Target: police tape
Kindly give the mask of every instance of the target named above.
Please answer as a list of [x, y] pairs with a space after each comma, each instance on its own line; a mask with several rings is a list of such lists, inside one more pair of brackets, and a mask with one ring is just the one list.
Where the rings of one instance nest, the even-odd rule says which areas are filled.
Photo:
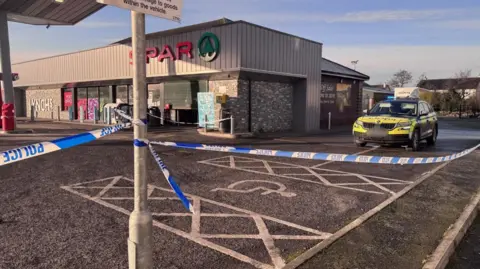
[[130, 124], [118, 124], [120, 125], [110, 126], [100, 129], [62, 138], [47, 142], [42, 142], [20, 147], [2, 152], [0, 152], [0, 166], [2, 166], [21, 161], [53, 152], [69, 148], [94, 141], [105, 136], [112, 134], [122, 129], [130, 127]]
[[117, 109], [114, 109], [114, 111], [122, 117], [128, 120], [132, 123], [136, 125], [146, 125], [146, 121], [147, 120], [143, 121], [139, 119], [135, 119], [135, 120], [130, 116], [126, 114], [126, 113], [121, 110]]
[[171, 147], [209, 151], [224, 152], [244, 154], [266, 156], [280, 157], [302, 159], [344, 162], [359, 163], [388, 164], [398, 164], [402, 165], [407, 164], [425, 164], [440, 163], [454, 160], [469, 154], [480, 147], [480, 144], [460, 152], [445, 156], [435, 157], [397, 157], [379, 156], [363, 155], [341, 154], [328, 153], [306, 152], [298, 152], [264, 149], [258, 149], [242, 148], [217, 145], [211, 145], [191, 143], [170, 142], [158, 141], [143, 141], [149, 145], [159, 145]]
[[304, 152], [296, 152], [265, 149], [240, 148], [227, 146], [188, 143], [153, 141], [149, 141], [149, 145], [160, 145], [170, 147], [199, 150], [210, 151], [234, 153], [267, 156], [315, 160], [344, 162], [361, 163], [386, 164], [398, 164], [402, 165], [407, 164], [426, 164], [446, 162], [454, 160], [469, 154], [480, 147], [480, 144], [473, 147], [457, 153], [445, 156], [437, 157], [397, 157], [375, 156], [361, 155], [339, 154], [326, 153]]
[[170, 186], [178, 197], [187, 210], [188, 210], [193, 213], [194, 213], [193, 207], [190, 202], [185, 196], [178, 185], [177, 185], [172, 176], [160, 157], [151, 145], [149, 145], [149, 149], [155, 160], [162, 172]]
[[[181, 122], [165, 118], [150, 114], [151, 113], [147, 113], [149, 116], [166, 121], [167, 121], [171, 122], [175, 124], [190, 125], [198, 125], [199, 123], [200, 122], [193, 123], [185, 122]], [[214, 124], [218, 122], [227, 121], [225, 120], [230, 120], [230, 118], [225, 118], [223, 119], [215, 120], [203, 123], [206, 124]], [[129, 116], [128, 118], [124, 116], [127, 119], [129, 119]]]

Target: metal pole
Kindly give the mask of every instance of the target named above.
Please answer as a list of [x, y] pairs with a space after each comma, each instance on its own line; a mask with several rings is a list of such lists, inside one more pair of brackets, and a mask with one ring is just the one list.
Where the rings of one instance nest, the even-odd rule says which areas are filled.
[[178, 109], [174, 111], [176, 112], [175, 120], [177, 121], [177, 126], [179, 126], [180, 125], [179, 120], [179, 113]]
[[[7, 13], [0, 10], [0, 73], [3, 73], [3, 77], [0, 83], [0, 87], [3, 91], [1, 100], [2, 99], [4, 104], [14, 104], [15, 102], [12, 75], [10, 55], [10, 50], [9, 37], [8, 24]], [[14, 118], [14, 130], [16, 126]], [[12, 129], [8, 131], [13, 131]]]
[[207, 126], [208, 118], [206, 113], [204, 116], [204, 118], [205, 124], [204, 122], [205, 126], [205, 133], [207, 133]]
[[328, 115], [328, 130], [332, 129], [331, 128], [331, 112], [329, 112]]
[[230, 117], [230, 126], [231, 124], [230, 129], [231, 136], [232, 135], [234, 135], [234, 119], [232, 114]]
[[60, 111], [61, 111], [60, 106], [57, 106], [57, 117], [59, 122], [61, 120]]
[[[152, 256], [152, 217], [147, 207], [148, 203], [146, 172], [146, 160], [147, 148], [145, 143], [139, 141], [146, 138], [147, 130], [147, 126], [136, 123], [134, 126], [134, 138], [136, 142], [134, 145], [134, 209], [130, 216], [129, 223], [128, 255], [129, 261], [129, 269], [149, 269], [153, 267]], [[145, 123], [147, 110], [146, 86], [145, 39], [145, 14], [131, 11], [132, 37], [133, 61], [133, 84], [134, 90], [133, 97], [134, 101], [133, 106], [133, 118], [135, 122], [144, 121]]]
[[33, 122], [35, 119], [35, 115], [34, 114], [35, 112], [34, 107], [35, 106], [31, 105], [30, 110], [31, 121]]
[[94, 124], [97, 124], [97, 115], [98, 111], [97, 113], [97, 108], [98, 107], [94, 106]]
[[84, 110], [83, 106], [80, 106], [80, 116], [79, 114], [80, 118], [80, 122], [83, 123], [84, 121]]

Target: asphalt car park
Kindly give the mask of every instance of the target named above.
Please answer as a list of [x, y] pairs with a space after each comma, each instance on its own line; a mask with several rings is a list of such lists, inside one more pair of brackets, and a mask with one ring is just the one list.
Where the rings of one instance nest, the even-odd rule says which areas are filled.
[[[324, 240], [362, 215], [410, 185], [440, 164], [403, 165], [360, 164], [260, 156], [201, 151], [154, 146], [196, 210], [194, 214], [189, 213], [175, 196], [152, 158], [148, 158], [149, 208], [154, 218], [154, 268], [280, 268], [305, 251]], [[0, 202], [0, 236], [5, 239], [0, 242], [1, 268], [127, 268], [128, 215], [133, 208], [133, 152], [130, 131], [124, 131], [89, 144], [0, 167]], [[437, 146], [421, 152], [410, 152], [400, 148], [371, 146], [363, 148], [355, 148], [350, 134], [314, 136], [298, 138], [221, 140], [217, 138], [199, 137], [192, 129], [177, 128], [150, 132], [149, 139], [203, 143], [216, 143], [263, 149], [389, 156], [436, 156], [450, 154], [453, 146], [458, 151], [477, 144], [476, 140], [448, 140], [456, 134], [454, 129], [443, 140], [440, 132]], [[10, 137], [2, 138], [1, 148], [42, 140], [39, 136]], [[67, 130], [57, 133], [46, 133], [45, 137], [60, 135]]]

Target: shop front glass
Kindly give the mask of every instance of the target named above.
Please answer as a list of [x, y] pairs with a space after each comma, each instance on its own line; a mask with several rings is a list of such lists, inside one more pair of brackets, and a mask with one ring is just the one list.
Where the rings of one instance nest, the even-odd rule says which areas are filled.
[[80, 111], [84, 110], [83, 111], [84, 118], [86, 118], [87, 114], [87, 88], [78, 88], [77, 91], [77, 117], [80, 117], [81, 113]]
[[103, 115], [103, 111], [105, 104], [113, 102], [110, 99], [109, 87], [100, 87], [99, 90], [99, 111], [100, 115]]
[[68, 111], [71, 106], [73, 106], [73, 88], [69, 88], [67, 89], [63, 89], [62, 98], [62, 111]]
[[126, 85], [118, 85], [116, 88], [116, 104], [123, 103], [127, 104], [128, 102], [128, 86]]
[[90, 120], [94, 120], [95, 116], [95, 112], [99, 109], [99, 99], [98, 88], [96, 87], [89, 87], [88, 90], [88, 94], [87, 107], [88, 115], [87, 119]]
[[147, 99], [148, 107], [153, 107], [151, 106], [159, 107], [159, 108], [163, 107], [161, 96], [161, 88], [164, 86], [161, 84], [149, 84], [148, 87], [148, 94]]

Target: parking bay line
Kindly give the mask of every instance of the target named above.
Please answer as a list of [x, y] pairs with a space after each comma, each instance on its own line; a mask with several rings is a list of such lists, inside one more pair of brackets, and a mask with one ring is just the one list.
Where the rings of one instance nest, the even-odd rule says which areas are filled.
[[[374, 146], [376, 147], [370, 148], [370, 149], [359, 152], [352, 154], [353, 155], [359, 155], [373, 151], [379, 148], [379, 146]], [[314, 166], [312, 167], [310, 168], [316, 168], [332, 163], [337, 161], [328, 161]]]
[[362, 215], [344, 227], [333, 234], [332, 236], [316, 245], [298, 256], [284, 267], [281, 269], [294, 269], [301, 265], [308, 260], [323, 250], [352, 230], [356, 228], [362, 224], [377, 213], [401, 197], [443, 168], [452, 161], [448, 161], [437, 166], [431, 170], [423, 174], [416, 180], [413, 183], [372, 209]]
[[[219, 202], [194, 195], [186, 194], [192, 200], [199, 200], [239, 212], [239, 216], [249, 215], [250, 218], [256, 217], [267, 220], [272, 221], [308, 232], [313, 234], [313, 236], [299, 235], [270, 235], [267, 227], [263, 225], [263, 234], [260, 230], [262, 225], [256, 225], [260, 233], [255, 235], [257, 239], [263, 239], [265, 246], [270, 245], [274, 248], [273, 240], [323, 240], [331, 236], [331, 234], [285, 221], [265, 215]], [[224, 247], [212, 242], [203, 239], [203, 234], [196, 235], [192, 233], [185, 232], [169, 226], [153, 219], [153, 225], [164, 230], [195, 242], [200, 245], [207, 247], [252, 265], [257, 268], [266, 269], [274, 269], [274, 266], [256, 260], [230, 249]], [[128, 216], [130, 213], [128, 210], [116, 205], [107, 202], [115, 199], [104, 198], [81, 193], [76, 190], [81, 183], [68, 186], [61, 186], [61, 188], [81, 197], [117, 211], [123, 213]], [[277, 260], [273, 263], [278, 265], [285, 264], [280, 255], [274, 256], [276, 249], [270, 249], [274, 252], [269, 251], [270, 258]], [[149, 185], [150, 188], [159, 189], [168, 193], [175, 193], [172, 190], [159, 187], [153, 185]], [[225, 235], [226, 237], [249, 238], [253, 235]], [[178, 198], [162, 197], [150, 197], [149, 199], [159, 198], [160, 199], [172, 199], [179, 200]], [[110, 178], [92, 181], [89, 182], [98, 182], [108, 180], [116, 179], [117, 177]], [[215, 238], [222, 237], [223, 235], [212, 235], [206, 234], [205, 238], [216, 236]], [[122, 178], [132, 183], [133, 180], [123, 177]], [[238, 214], [221, 214], [230, 216]], [[129, 199], [133, 199], [133, 197], [123, 197]], [[195, 205], [200, 206], [200, 203], [194, 203]], [[201, 213], [207, 215], [210, 213]], [[183, 215], [187, 213], [179, 213]], [[189, 215], [193, 218], [192, 214]]]
[[[231, 250], [225, 247], [216, 244], [199, 237], [195, 236], [183, 231], [178, 230], [153, 219], [152, 224], [157, 227], [182, 237], [190, 240], [198, 244], [215, 250], [219, 252], [235, 258], [239, 260], [250, 264], [257, 268], [264, 269], [274, 269], [274, 267], [270, 265], [260, 262], [240, 253]], [[97, 203], [101, 205], [119, 212], [129, 216], [131, 212], [123, 208], [109, 203], [99, 198], [95, 199], [85, 194], [78, 192], [73, 188], [69, 186], [62, 186], [61, 188], [74, 194], [78, 195], [83, 198]], [[197, 196], [189, 195], [192, 197], [196, 197]], [[314, 230], [317, 234], [319, 233]], [[201, 199], [201, 197], [197, 197]]]
[[[352, 190], [362, 192], [382, 195], [385, 193], [379, 192], [360, 189], [356, 189], [343, 186], [338, 186], [333, 184], [327, 185], [326, 185], [324, 181], [319, 181], [306, 179], [302, 178], [298, 178], [290, 176], [286, 176], [281, 174], [271, 174], [267, 172], [256, 171], [252, 170], [244, 169], [237, 167], [233, 168], [233, 169], [242, 171], [247, 172], [260, 174], [284, 178], [310, 183], [321, 185], [327, 187], [332, 187], [336, 188]], [[227, 167], [217, 164], [213, 163], [209, 163], [205, 161], [199, 161], [198, 163], [214, 166], [222, 168], [226, 168]], [[309, 168], [307, 167], [302, 167], [307, 169]], [[355, 174], [350, 174], [353, 175], [357, 175]]]

